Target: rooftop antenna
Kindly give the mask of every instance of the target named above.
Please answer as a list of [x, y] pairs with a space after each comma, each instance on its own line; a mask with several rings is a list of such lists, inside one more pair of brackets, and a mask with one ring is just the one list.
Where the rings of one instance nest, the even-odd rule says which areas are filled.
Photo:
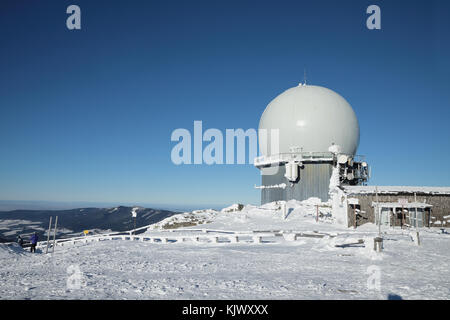
[[306, 83], [306, 69], [304, 69], [304, 82], [303, 84], [305, 87]]

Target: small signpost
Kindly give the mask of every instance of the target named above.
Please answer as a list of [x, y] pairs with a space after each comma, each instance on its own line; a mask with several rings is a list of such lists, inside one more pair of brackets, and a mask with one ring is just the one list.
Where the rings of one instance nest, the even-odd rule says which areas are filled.
[[374, 251], [378, 252], [382, 252], [383, 246], [383, 238], [381, 237], [375, 237], [374, 240]]

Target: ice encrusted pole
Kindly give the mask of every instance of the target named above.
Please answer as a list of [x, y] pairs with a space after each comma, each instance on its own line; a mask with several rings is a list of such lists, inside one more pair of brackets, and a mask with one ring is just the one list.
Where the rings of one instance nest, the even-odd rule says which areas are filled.
[[[346, 197], [343, 191], [340, 187], [340, 176], [339, 178], [340, 166], [338, 162], [333, 168], [330, 180], [329, 187], [329, 194], [332, 205], [332, 214], [335, 218], [336, 223], [341, 225], [348, 226], [348, 222], [347, 207], [345, 204]], [[329, 151], [333, 153], [336, 156], [340, 153], [340, 146], [336, 145], [329, 146]]]
[[48, 250], [50, 238], [51, 229], [52, 221], [52, 216], [50, 216], [49, 226], [47, 236], [46, 255], [48, 252]]
[[58, 216], [56, 216], [55, 223], [53, 238], [52, 254], [53, 252], [54, 254], [54, 250], [56, 245], [56, 236], [57, 226], [58, 220]]

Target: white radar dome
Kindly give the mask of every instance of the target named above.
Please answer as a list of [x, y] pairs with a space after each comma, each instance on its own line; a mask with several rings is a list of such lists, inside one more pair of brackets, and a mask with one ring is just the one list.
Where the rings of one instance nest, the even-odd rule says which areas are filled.
[[[259, 125], [259, 141], [260, 153], [265, 156], [273, 155], [278, 153], [303, 152], [328, 152], [331, 145], [338, 145], [342, 154], [355, 155], [359, 142], [359, 124], [355, 113], [350, 105], [342, 96], [331, 90], [323, 87], [300, 84], [296, 87], [288, 89], [269, 103], [261, 117]], [[276, 148], [271, 148], [271, 129], [279, 129], [279, 152], [276, 152]], [[266, 129], [266, 134], [262, 134], [260, 129]]]

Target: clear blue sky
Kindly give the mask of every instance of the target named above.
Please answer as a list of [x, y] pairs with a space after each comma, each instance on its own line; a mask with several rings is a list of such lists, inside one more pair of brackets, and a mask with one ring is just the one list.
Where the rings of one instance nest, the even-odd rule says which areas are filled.
[[[359, 154], [364, 154], [372, 167], [372, 185], [450, 185], [450, 58], [450, 3], [446, 1], [182, 1], [62, 1], [37, 1], [1, 0], [0, 9], [0, 200], [86, 201], [160, 204], [203, 207], [234, 203], [259, 203], [259, 191], [252, 187], [260, 184], [259, 171], [250, 165], [174, 166], [169, 158], [174, 143], [170, 141], [171, 132], [177, 128], [192, 128], [194, 120], [202, 120], [204, 128], [256, 128], [264, 108], [274, 97], [303, 80], [303, 69], [307, 70], [308, 83], [328, 87], [347, 99], [357, 114], [361, 129]], [[69, 31], [66, 27], [66, 7], [71, 4], [80, 5], [82, 13], [82, 31]], [[374, 3], [381, 7], [382, 30], [366, 29], [366, 7]]]

